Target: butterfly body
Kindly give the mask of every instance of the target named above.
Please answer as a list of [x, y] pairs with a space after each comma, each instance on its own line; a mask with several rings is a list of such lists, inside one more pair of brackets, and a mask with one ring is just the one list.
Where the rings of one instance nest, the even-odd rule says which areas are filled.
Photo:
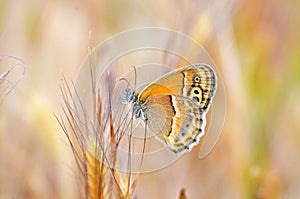
[[199, 142], [200, 137], [204, 135], [204, 130], [206, 122], [205, 116], [216, 90], [216, 77], [215, 73], [211, 67], [205, 64], [197, 64], [183, 67], [170, 72], [147, 86], [139, 93], [137, 93], [128, 89], [125, 90], [125, 99], [132, 107], [132, 111], [134, 116], [146, 122], [148, 127], [156, 134], [159, 140], [163, 141], [170, 150], [176, 153], [189, 150]]

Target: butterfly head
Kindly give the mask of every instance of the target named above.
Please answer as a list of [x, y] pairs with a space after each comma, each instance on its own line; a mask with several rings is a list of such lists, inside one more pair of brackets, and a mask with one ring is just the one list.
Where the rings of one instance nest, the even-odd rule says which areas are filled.
[[125, 102], [131, 105], [132, 107], [133, 114], [135, 118], [140, 118], [145, 121], [146, 119], [147, 121], [147, 116], [146, 112], [147, 108], [146, 103], [143, 102], [138, 99], [136, 91], [132, 91], [130, 88], [126, 88], [128, 89], [125, 89], [124, 98]]
[[125, 91], [124, 95], [124, 99], [127, 103], [131, 103], [135, 101], [136, 101], [137, 96], [136, 98], [136, 92], [131, 90], [130, 88], [126, 88]]

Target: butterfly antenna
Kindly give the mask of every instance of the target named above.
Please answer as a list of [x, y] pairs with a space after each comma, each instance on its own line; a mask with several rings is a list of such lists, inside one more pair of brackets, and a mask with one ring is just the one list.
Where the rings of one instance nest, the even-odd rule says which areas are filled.
[[137, 77], [137, 73], [136, 68], [137, 67], [133, 66], [132, 67], [134, 71], [134, 88], [136, 88]]
[[120, 78], [119, 81], [125, 81], [127, 83], [128, 87], [132, 88], [130, 89], [133, 90], [133, 88], [130, 83], [126, 78]]

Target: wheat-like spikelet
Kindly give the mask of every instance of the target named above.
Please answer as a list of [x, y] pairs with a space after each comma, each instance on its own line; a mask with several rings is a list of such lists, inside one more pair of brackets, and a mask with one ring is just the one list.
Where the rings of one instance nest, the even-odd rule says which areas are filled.
[[[119, 162], [115, 151], [117, 151], [115, 143], [119, 142], [121, 138], [120, 136], [115, 136], [115, 132], [111, 112], [105, 114], [102, 110], [100, 91], [94, 91], [95, 95], [98, 93], [94, 103], [95, 105], [93, 111], [96, 116], [96, 120], [92, 122], [85, 118], [85, 114], [79, 115], [86, 112], [84, 106], [82, 106], [80, 97], [77, 93], [74, 84], [72, 84], [74, 92], [70, 87], [64, 78], [64, 86], [61, 86], [61, 91], [63, 98], [63, 103], [62, 107], [64, 116], [57, 119], [64, 132], [67, 137], [74, 155], [79, 171], [80, 187], [84, 198], [93, 199], [117, 198], [122, 199], [132, 198], [133, 196], [135, 184], [135, 180], [130, 170], [124, 173], [115, 169], [119, 165], [128, 163]], [[74, 103], [74, 97], [80, 102], [79, 105]], [[92, 123], [92, 128], [87, 127]], [[109, 132], [107, 132], [107, 127], [109, 127]]]
[[105, 194], [105, 185], [107, 184], [106, 180], [106, 176], [108, 168], [104, 165], [96, 158], [90, 152], [86, 151], [86, 162], [87, 174], [86, 178], [87, 183], [88, 197], [89, 199], [102, 198], [107, 198]]

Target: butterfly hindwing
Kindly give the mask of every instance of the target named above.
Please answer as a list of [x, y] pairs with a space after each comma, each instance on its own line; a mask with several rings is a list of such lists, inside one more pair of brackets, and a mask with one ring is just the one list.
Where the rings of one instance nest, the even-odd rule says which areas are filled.
[[147, 118], [148, 116], [148, 125], [151, 130], [156, 133], [157, 137], [161, 140], [174, 152], [179, 152], [191, 149], [194, 145], [198, 143], [200, 138], [204, 133], [205, 121], [204, 114], [197, 104], [189, 98], [179, 95], [156, 95], [150, 97], [148, 103]]

